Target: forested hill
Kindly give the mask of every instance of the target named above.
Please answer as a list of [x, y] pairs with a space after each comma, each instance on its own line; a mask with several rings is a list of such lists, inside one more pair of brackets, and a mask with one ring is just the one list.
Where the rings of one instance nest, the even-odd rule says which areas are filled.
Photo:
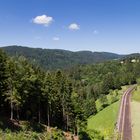
[[124, 56], [112, 53], [102, 52], [80, 51], [76, 52], [75, 52], [64, 50], [54, 49], [50, 49], [32, 48], [20, 46], [8, 46], [6, 47], [1, 47], [11, 56], [17, 56], [21, 55], [24, 56], [32, 62], [41, 66], [47, 69], [51, 69], [66, 68], [79, 64], [91, 64], [99, 62], [101, 62], [114, 59], [122, 58]]

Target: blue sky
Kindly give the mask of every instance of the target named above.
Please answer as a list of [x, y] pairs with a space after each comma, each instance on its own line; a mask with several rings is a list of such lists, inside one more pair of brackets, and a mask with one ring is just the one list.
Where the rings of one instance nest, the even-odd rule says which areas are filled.
[[56, 48], [59, 49], [63, 49], [75, 51], [80, 50], [105, 51], [123, 54], [129, 53], [140, 52], [140, 0], [0, 0], [0, 46], [13, 45], [20, 45], [32, 47], [48, 48], [52, 49]]

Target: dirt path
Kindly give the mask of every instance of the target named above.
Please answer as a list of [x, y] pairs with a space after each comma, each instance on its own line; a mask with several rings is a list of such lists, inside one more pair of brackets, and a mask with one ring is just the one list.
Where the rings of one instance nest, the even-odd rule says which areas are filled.
[[131, 91], [132, 91], [134, 87], [129, 88], [124, 94], [123, 94], [121, 102], [119, 114], [117, 124], [117, 129], [119, 133], [121, 136], [120, 140], [132, 140], [132, 135], [131, 120], [131, 114], [130, 105], [131, 95]]

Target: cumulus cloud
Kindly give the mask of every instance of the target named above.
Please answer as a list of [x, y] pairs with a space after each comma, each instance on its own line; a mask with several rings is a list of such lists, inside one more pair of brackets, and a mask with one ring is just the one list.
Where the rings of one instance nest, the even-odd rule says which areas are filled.
[[49, 26], [53, 21], [53, 17], [52, 17], [45, 15], [40, 15], [42, 16], [37, 16], [34, 18], [33, 19], [33, 23], [42, 25], [47, 26]]
[[54, 42], [55, 41], [59, 41], [61, 39], [58, 37], [53, 37]]
[[80, 28], [81, 27], [77, 24], [75, 23], [71, 23], [73, 24], [70, 24], [68, 28], [71, 30], [79, 30]]

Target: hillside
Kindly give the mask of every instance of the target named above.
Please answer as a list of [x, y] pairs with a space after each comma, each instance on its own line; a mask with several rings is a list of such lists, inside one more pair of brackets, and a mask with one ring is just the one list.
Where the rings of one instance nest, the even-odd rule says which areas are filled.
[[20, 46], [8, 46], [6, 47], [1, 47], [11, 56], [17, 56], [21, 55], [24, 56], [33, 62], [33, 63], [38, 64], [47, 69], [48, 69], [67, 68], [75, 65], [82, 64], [91, 64], [99, 62], [101, 62], [114, 59], [122, 58], [124, 56], [112, 53], [102, 52], [80, 51], [76, 52], [75, 52], [64, 50], [54, 49], [50, 49], [32, 48]]
[[[115, 125], [117, 120], [119, 106], [120, 104], [120, 99], [125, 91], [127, 90], [128, 86], [122, 86], [120, 90], [115, 90], [111, 91], [107, 96], [106, 94], [108, 105], [108, 106], [101, 110], [100, 109], [99, 111], [101, 105], [100, 103], [100, 99], [96, 100], [96, 106], [98, 111], [99, 109], [98, 113], [95, 115], [91, 115], [88, 119], [88, 130], [95, 130], [100, 132], [105, 138], [112, 139], [112, 137], [114, 134]], [[111, 97], [115, 96], [116, 100], [115, 100]]]
[[119, 106], [119, 101], [118, 101], [114, 103], [104, 109], [94, 116], [91, 116], [88, 120], [88, 129], [91, 130], [95, 130], [99, 131], [106, 137], [111, 136], [113, 133], [115, 124], [117, 119], [117, 115]]

